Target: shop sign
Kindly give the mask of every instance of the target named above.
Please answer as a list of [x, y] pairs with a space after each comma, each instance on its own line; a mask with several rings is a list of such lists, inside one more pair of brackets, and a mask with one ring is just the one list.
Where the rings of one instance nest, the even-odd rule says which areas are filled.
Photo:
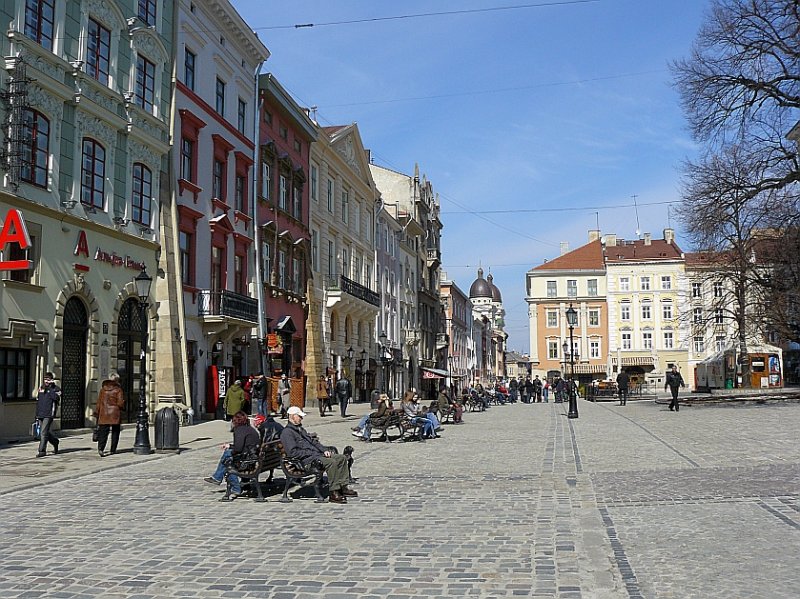
[[[0, 248], [4, 247], [8, 244], [17, 244], [21, 250], [26, 250], [31, 247], [31, 242], [21, 210], [13, 209], [9, 209], [6, 215], [0, 234]], [[0, 270], [27, 270], [32, 268], [32, 261], [25, 259], [18, 260], [0, 260]]]
[[[136, 260], [129, 256], [119, 256], [115, 251], [109, 252], [99, 247], [95, 250], [94, 260], [110, 264], [115, 267], [120, 266], [134, 270], [141, 271], [145, 266], [144, 262]], [[81, 230], [73, 253], [77, 256], [89, 257], [89, 249], [86, 232]]]
[[271, 333], [267, 335], [267, 346], [269, 354], [279, 354], [283, 353], [283, 346], [282, 341], [280, 337], [277, 333]]

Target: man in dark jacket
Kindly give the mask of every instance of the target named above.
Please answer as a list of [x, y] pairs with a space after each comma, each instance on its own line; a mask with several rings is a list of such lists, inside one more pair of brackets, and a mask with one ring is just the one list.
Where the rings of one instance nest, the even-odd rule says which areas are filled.
[[321, 463], [327, 474], [330, 492], [329, 502], [342, 504], [347, 503], [347, 497], [357, 497], [358, 493], [347, 488], [350, 478], [347, 455], [335, 454], [313, 438], [302, 426], [302, 420], [306, 415], [298, 406], [291, 406], [288, 411], [288, 423], [282, 432], [280, 436], [286, 455], [290, 458], [299, 460], [305, 466], [317, 461]]
[[533, 398], [534, 390], [533, 383], [530, 378], [531, 377], [527, 377], [523, 385], [524, 391], [523, 403], [533, 403]]
[[47, 442], [51, 443], [53, 447], [53, 453], [58, 455], [59, 447], [59, 441], [51, 431], [52, 424], [57, 411], [61, 396], [61, 389], [55, 384], [53, 373], [47, 372], [44, 377], [43, 385], [39, 387], [38, 391], [36, 411], [36, 417], [40, 424], [40, 440], [37, 457], [44, 457], [46, 454]]
[[625, 406], [627, 402], [628, 391], [629, 383], [629, 376], [626, 371], [621, 371], [618, 375], [616, 379], [618, 388], [619, 402], [620, 400], [619, 406]]
[[269, 413], [268, 403], [266, 397], [266, 380], [263, 373], [261, 372], [256, 375], [251, 386], [251, 396], [252, 404], [256, 407], [257, 413], [266, 417]]
[[669, 407], [670, 411], [679, 411], [678, 395], [679, 387], [685, 387], [685, 384], [680, 373], [678, 371], [676, 366], [673, 366], [671, 372], [667, 373], [664, 390], [666, 390], [669, 386], [672, 396], [672, 400]]
[[515, 403], [517, 401], [518, 393], [518, 387], [519, 383], [516, 378], [512, 378], [509, 384], [509, 394], [511, 403]]
[[340, 407], [341, 416], [346, 418], [346, 411], [349, 400], [352, 395], [352, 386], [349, 380], [344, 376], [336, 382], [335, 389], [335, 395]]

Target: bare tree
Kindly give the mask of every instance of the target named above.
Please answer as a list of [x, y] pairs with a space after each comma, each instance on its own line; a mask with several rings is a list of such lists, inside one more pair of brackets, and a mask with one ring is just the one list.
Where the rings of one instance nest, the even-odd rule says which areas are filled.
[[[746, 354], [748, 338], [755, 335], [770, 318], [769, 307], [774, 305], [775, 281], [772, 267], [766, 267], [764, 247], [780, 243], [774, 239], [783, 235], [797, 218], [800, 172], [796, 145], [785, 138], [800, 117], [800, 7], [798, 0], [713, 0], [711, 9], [688, 58], [672, 64], [674, 77], [693, 136], [704, 147], [698, 160], [685, 163], [683, 201], [678, 213], [694, 246], [715, 256], [716, 277], [722, 279], [731, 295], [725, 309], [735, 324], [741, 354]], [[749, 380], [746, 364], [742, 374], [743, 381]]]

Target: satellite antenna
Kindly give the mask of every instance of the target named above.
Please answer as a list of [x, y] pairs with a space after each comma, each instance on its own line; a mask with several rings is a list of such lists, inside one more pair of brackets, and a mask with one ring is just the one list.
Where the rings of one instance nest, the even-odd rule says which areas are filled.
[[637, 239], [641, 239], [641, 233], [639, 219], [638, 210], [638, 206], [636, 200], [638, 196], [635, 194], [632, 196], [634, 204], [636, 219], [637, 224], [636, 233]]

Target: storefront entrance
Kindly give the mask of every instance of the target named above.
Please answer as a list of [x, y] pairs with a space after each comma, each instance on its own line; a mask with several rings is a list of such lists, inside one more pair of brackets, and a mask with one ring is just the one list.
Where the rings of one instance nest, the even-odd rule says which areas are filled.
[[139, 393], [141, 343], [143, 327], [138, 299], [132, 298], [124, 302], [120, 311], [117, 335], [117, 371], [120, 376], [120, 383], [125, 395], [125, 406], [122, 416], [124, 422], [135, 422], [137, 413]]
[[85, 406], [88, 316], [85, 306], [80, 299], [74, 297], [67, 301], [64, 312], [64, 331], [61, 380], [62, 386], [61, 415], [61, 429], [78, 428], [85, 426]]

